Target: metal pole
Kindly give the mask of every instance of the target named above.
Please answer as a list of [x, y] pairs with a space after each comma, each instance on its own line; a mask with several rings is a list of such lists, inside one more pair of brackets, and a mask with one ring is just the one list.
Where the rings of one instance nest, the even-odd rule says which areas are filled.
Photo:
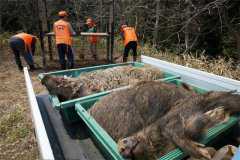
[[114, 38], [115, 24], [114, 17], [115, 19], [115, 0], [113, 0], [112, 3], [112, 14], [111, 21], [112, 19], [111, 26], [111, 44], [110, 57], [110, 61], [112, 64], [113, 60], [114, 48]]
[[[109, 25], [107, 25], [107, 32], [108, 32], [109, 36], [107, 37], [106, 45], [107, 45], [107, 61], [110, 62], [110, 36], [112, 36], [110, 35], [110, 28], [109, 28]], [[110, 21], [109, 21], [110, 22]], [[109, 23], [110, 24], [110, 23]]]
[[40, 40], [41, 50], [42, 60], [43, 68], [46, 69], [46, 61], [45, 52], [44, 39], [44, 35], [42, 26], [42, 22], [40, 18], [39, 11], [39, 4], [38, 6], [39, 1], [37, 0], [36, 0], [36, 4], [35, 7], [36, 5], [37, 14], [38, 24], [39, 34]]
[[[48, 16], [48, 11], [47, 4], [46, 0], [43, 0], [45, 11], [45, 16], [47, 24], [47, 29], [49, 33], [50, 31], [50, 27], [51, 29], [50, 24]], [[48, 36], [48, 43], [49, 55], [49, 59], [52, 60], [53, 60], [53, 56], [52, 45], [52, 40], [51, 36]]]

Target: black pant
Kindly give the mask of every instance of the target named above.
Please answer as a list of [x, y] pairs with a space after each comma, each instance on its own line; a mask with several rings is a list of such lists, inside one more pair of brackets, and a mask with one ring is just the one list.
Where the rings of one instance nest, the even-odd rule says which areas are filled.
[[137, 55], [137, 42], [136, 41], [132, 41], [130, 42], [125, 46], [124, 53], [124, 58], [127, 58], [130, 50], [132, 49], [133, 53], [133, 57], [136, 57]]
[[71, 46], [70, 46], [66, 44], [59, 44], [57, 45], [59, 57], [59, 61], [61, 65], [61, 69], [66, 69], [66, 64], [65, 55], [66, 55], [68, 60], [68, 64], [67, 66], [70, 70], [71, 69], [74, 67], [74, 58]]
[[16, 63], [19, 69], [22, 70], [23, 67], [21, 62], [20, 55], [22, 55], [27, 63], [30, 67], [30, 68], [34, 68], [34, 64], [32, 54], [27, 50], [26, 50], [24, 41], [20, 38], [16, 37], [11, 37], [9, 42], [10, 44], [10, 46], [14, 54]]

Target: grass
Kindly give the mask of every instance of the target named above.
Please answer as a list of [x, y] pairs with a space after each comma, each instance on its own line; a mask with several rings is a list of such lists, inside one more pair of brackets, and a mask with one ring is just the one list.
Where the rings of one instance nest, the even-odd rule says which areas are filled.
[[141, 53], [163, 60], [189, 67], [197, 69], [211, 73], [222, 76], [228, 77], [233, 79], [240, 80], [240, 69], [234, 66], [234, 62], [230, 59], [229, 60], [225, 60], [225, 59], [220, 57], [215, 59], [210, 59], [206, 56], [202, 54], [196, 58], [196, 56], [189, 54], [179, 55], [173, 54], [175, 53], [164, 52], [160, 52], [146, 45], [144, 46], [139, 49]]
[[[0, 75], [0, 83], [1, 81], [0, 90], [0, 160], [19, 159], [24, 160], [39, 159], [37, 144], [34, 134], [34, 130], [32, 125], [31, 114], [28, 104], [26, 91], [23, 72], [18, 71], [14, 61], [14, 58], [9, 49], [1, 49]], [[44, 90], [44, 89], [38, 81], [37, 76], [38, 72], [30, 74], [33, 80], [34, 89], [36, 93], [39, 93]]]

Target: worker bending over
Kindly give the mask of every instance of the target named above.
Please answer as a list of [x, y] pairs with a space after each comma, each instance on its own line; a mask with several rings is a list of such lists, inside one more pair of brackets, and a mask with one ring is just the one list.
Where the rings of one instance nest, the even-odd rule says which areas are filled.
[[134, 28], [133, 27], [129, 27], [126, 25], [122, 25], [121, 28], [121, 35], [123, 39], [123, 42], [125, 47], [124, 49], [123, 62], [126, 62], [128, 58], [129, 51], [132, 50], [133, 52], [133, 61], [136, 61], [137, 57], [137, 36]]
[[[89, 36], [88, 40], [90, 44], [90, 51], [94, 59], [96, 60], [98, 59], [97, 54], [97, 36]], [[88, 18], [86, 22], [86, 23], [88, 27], [88, 31], [86, 32], [95, 33], [97, 32], [96, 27], [96, 25], [92, 18]]]
[[25, 33], [20, 33], [11, 37], [9, 41], [10, 47], [12, 50], [14, 54], [16, 63], [18, 67], [18, 68], [21, 72], [23, 69], [22, 63], [21, 62], [20, 55], [22, 55], [29, 66], [31, 71], [35, 70], [34, 62], [33, 60], [33, 56], [35, 51], [35, 47], [36, 41], [37, 40], [35, 36]]
[[61, 67], [61, 69], [66, 69], [66, 64], [65, 55], [66, 55], [68, 60], [67, 65], [68, 68], [71, 69], [74, 67], [74, 57], [72, 49], [72, 36], [76, 35], [75, 31], [73, 30], [71, 25], [68, 21], [68, 15], [66, 11], [60, 11], [58, 14], [60, 19], [54, 23], [53, 29], [55, 34], [56, 39], [56, 43], [58, 51], [59, 56], [59, 60]]

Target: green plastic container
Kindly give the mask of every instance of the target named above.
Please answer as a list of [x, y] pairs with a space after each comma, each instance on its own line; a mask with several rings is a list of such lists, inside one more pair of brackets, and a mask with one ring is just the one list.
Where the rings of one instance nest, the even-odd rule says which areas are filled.
[[[74, 107], [75, 103], [79, 101], [86, 100], [105, 95], [111, 92], [112, 90], [111, 91], [107, 91], [101, 92], [87, 96], [79, 98], [66, 101], [60, 102], [59, 98], [55, 95], [49, 95], [50, 102], [51, 102], [53, 107], [59, 110], [60, 110], [61, 113], [63, 118], [67, 123], [71, 123], [75, 122], [79, 120], [79, 116], [76, 113]], [[112, 64], [106, 65], [102, 65], [77, 69], [68, 70], [52, 72], [47, 73], [43, 73], [39, 74], [39, 79], [42, 79], [44, 75], [53, 75], [60, 76], [77, 77], [81, 76], [81, 73], [86, 72], [88, 72], [101, 69], [105, 69], [114, 67], [118, 66], [122, 66], [131, 65], [135, 67], [143, 67], [144, 65], [144, 63], [136, 62], [127, 62], [129, 63]], [[174, 75], [164, 72], [164, 78], [162, 79], [163, 81], [180, 78], [180, 76]]]
[[[123, 160], [117, 149], [117, 144], [100, 125], [88, 114], [87, 110], [92, 107], [95, 103], [97, 101], [105, 95], [101, 95], [103, 96], [94, 97], [87, 99], [80, 100], [80, 101], [75, 104], [75, 108], [77, 112], [77, 113], [86, 124], [88, 128], [90, 131], [92, 138], [106, 157], [107, 159], [116, 160]], [[230, 128], [234, 126], [238, 121], [238, 117], [231, 117], [227, 123], [221, 124], [214, 127], [210, 129], [209, 130], [206, 135], [202, 140], [201, 142], [204, 144], [208, 144], [221, 135]], [[180, 160], [186, 157], [187, 155], [183, 153], [180, 149], [176, 149], [161, 157], [159, 157], [159, 160]], [[173, 83], [177, 85], [181, 84], [181, 80], [170, 80], [167, 82]], [[198, 93], [203, 93], [206, 92], [202, 89], [193, 86], [195, 91]]]

